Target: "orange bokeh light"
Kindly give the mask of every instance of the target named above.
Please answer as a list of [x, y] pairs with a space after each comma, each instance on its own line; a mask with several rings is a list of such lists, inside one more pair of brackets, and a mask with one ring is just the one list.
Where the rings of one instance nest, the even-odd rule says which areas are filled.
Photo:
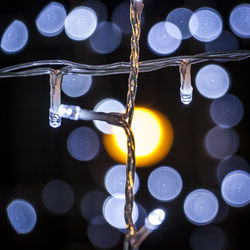
[[[150, 109], [142, 107], [136, 107], [132, 124], [132, 129], [135, 137], [136, 155], [136, 165], [140, 167], [149, 166], [155, 164], [163, 159], [168, 153], [171, 148], [173, 141], [174, 134], [172, 126], [169, 120], [161, 113], [155, 110]], [[106, 134], [103, 135], [103, 140], [105, 148], [109, 155], [116, 161], [120, 163], [126, 163], [127, 155], [127, 150], [126, 137], [124, 131], [120, 128], [114, 128], [114, 134], [110, 135]]]

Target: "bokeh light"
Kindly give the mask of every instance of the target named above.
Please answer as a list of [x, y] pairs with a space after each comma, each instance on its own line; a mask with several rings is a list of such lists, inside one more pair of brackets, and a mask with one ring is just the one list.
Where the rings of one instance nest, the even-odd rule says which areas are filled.
[[166, 21], [174, 24], [178, 27], [181, 32], [182, 36], [182, 39], [187, 39], [191, 37], [193, 35], [190, 33], [189, 26], [189, 21], [192, 15], [192, 11], [186, 8], [178, 8], [176, 9], [175, 9], [169, 13], [166, 19]]
[[94, 10], [97, 16], [98, 20], [98, 22], [106, 21], [108, 16], [108, 11], [106, 5], [102, 2], [98, 0], [86, 0], [88, 1], [84, 1], [84, 6], [86, 6]]
[[170, 167], [165, 166], [161, 166], [152, 171], [148, 179], [148, 188], [151, 195], [155, 198], [161, 201], [169, 201], [174, 199], [180, 194], [182, 187], [182, 181], [181, 177], [178, 172], [174, 169]]
[[[105, 176], [104, 182], [105, 184], [106, 189], [110, 194], [114, 196], [121, 195], [125, 195], [126, 175], [126, 165], [115, 165], [108, 170]], [[137, 173], [135, 173], [134, 182], [134, 186], [133, 191], [134, 195], [138, 190], [139, 186], [139, 179]]]
[[187, 195], [184, 202], [184, 211], [185, 215], [190, 222], [196, 225], [204, 225], [208, 224], [214, 220], [217, 214], [219, 205], [216, 196], [211, 192], [205, 189], [196, 189]]
[[223, 30], [219, 37], [213, 41], [205, 43], [205, 48], [207, 52], [215, 52], [226, 51], [230, 51], [239, 49], [239, 43], [237, 37], [236, 37], [230, 32], [226, 30]]
[[148, 217], [145, 220], [145, 227], [151, 230], [155, 230], [156, 229], [162, 224], [165, 219], [165, 217], [166, 215], [164, 210], [159, 208], [157, 209], [155, 209], [149, 213]]
[[90, 221], [96, 217], [102, 215], [102, 207], [104, 202], [107, 197], [108, 196], [104, 193], [100, 191], [91, 191], [83, 196], [81, 203], [81, 213], [84, 218], [88, 221]]
[[[103, 214], [106, 221], [115, 228], [122, 229], [126, 228], [126, 225], [124, 217], [124, 213], [125, 199], [124, 195], [119, 196], [121, 197], [115, 196], [117, 197], [110, 196], [106, 199], [103, 205]], [[137, 221], [138, 217], [138, 209], [136, 204], [135, 202], [133, 203], [132, 218], [134, 223]]]
[[212, 250], [210, 249], [217, 250], [223, 250], [226, 244], [226, 240], [225, 233], [218, 227], [214, 225], [207, 225], [209, 226], [201, 227], [196, 227], [192, 232], [190, 238], [190, 245], [192, 249], [193, 250]]
[[99, 152], [100, 148], [100, 141], [98, 136], [94, 130], [88, 127], [79, 127], [72, 131], [68, 137], [67, 146], [68, 151], [73, 158], [80, 161], [88, 161], [92, 160], [96, 157]]
[[244, 108], [242, 102], [235, 96], [231, 94], [227, 94], [222, 97], [213, 101], [211, 104], [210, 109], [210, 115], [213, 121], [219, 126], [225, 128], [229, 128], [237, 125], [242, 120], [244, 113]]
[[238, 36], [242, 38], [250, 38], [250, 4], [240, 4], [233, 9], [230, 15], [230, 19], [229, 20], [232, 31]]
[[18, 234], [25, 234], [29, 233], [33, 230], [35, 226], [37, 221], [37, 217], [36, 212], [33, 206], [28, 202], [24, 200], [20, 199], [15, 199], [17, 200], [14, 200], [8, 205], [7, 210], [8, 220], [9, 218], [10, 223], [14, 229]]
[[[97, 103], [95, 107], [94, 106], [94, 111], [98, 112], [102, 112], [107, 113], [112, 112], [123, 113], [125, 110], [125, 108], [123, 104], [119, 101], [115, 99], [111, 98], [106, 98]], [[108, 134], [112, 134], [114, 130], [114, 126], [108, 124], [108, 123], [101, 121], [94, 121], [94, 125], [95, 125], [97, 129], [103, 133]]]
[[121, 238], [121, 233], [116, 229], [112, 227], [107, 223], [106, 222], [102, 216], [95, 217], [97, 218], [92, 219], [87, 228], [87, 234], [90, 241], [95, 247], [102, 249], [108, 249], [112, 248], [118, 244]]
[[27, 43], [29, 34], [28, 35], [28, 30], [26, 26], [23, 22], [18, 20], [15, 20], [7, 27], [2, 36], [1, 43], [1, 48], [5, 53], [10, 54], [14, 54], [19, 52], [24, 48]]
[[62, 89], [65, 94], [71, 97], [79, 97], [87, 93], [89, 90], [92, 84], [92, 76], [90, 75], [79, 75], [73, 74], [75, 75], [65, 75], [63, 76], [62, 85]]
[[121, 42], [122, 37], [122, 33], [119, 27], [115, 24], [111, 22], [107, 22], [105, 21], [100, 23], [99, 23], [95, 32], [91, 37], [89, 41], [90, 41], [90, 45], [93, 50], [97, 53], [102, 54], [107, 54], [112, 52], [116, 50], [119, 46]]
[[235, 130], [231, 129], [226, 129], [218, 127], [213, 127], [215, 128], [210, 129], [207, 134], [205, 140], [205, 146], [208, 153], [212, 156], [217, 159], [224, 159], [233, 155], [237, 152], [239, 145], [239, 137]]
[[64, 181], [58, 179], [54, 179], [47, 183], [43, 189], [42, 194], [42, 199], [45, 206], [50, 212], [57, 214], [63, 214], [69, 211], [71, 208], [73, 204], [74, 200], [74, 193], [70, 185]]
[[[170, 122], [164, 115], [159, 112], [155, 110], [150, 109], [141, 107], [136, 107], [132, 124], [132, 128], [134, 135], [136, 143], [136, 147], [135, 151], [136, 157], [136, 162], [137, 166], [150, 166], [158, 162], [164, 158], [167, 154], [172, 146], [173, 140], [173, 129]], [[127, 150], [126, 137], [124, 131], [120, 128], [114, 127], [114, 135], [104, 135], [103, 139], [105, 147], [109, 155], [115, 160], [120, 163], [125, 163], [127, 156]]]
[[194, 12], [190, 19], [189, 23], [189, 27], [190, 31], [194, 38], [202, 42], [209, 42], [215, 40], [221, 34], [223, 26], [222, 19], [219, 13], [213, 9], [211, 8], [203, 7], [205, 8], [201, 8]]
[[91, 36], [94, 32], [96, 30], [97, 24], [97, 17], [95, 12], [90, 8], [83, 6], [74, 9], [66, 16], [64, 27], [65, 25], [65, 31], [68, 37], [72, 39], [73, 40], [80, 41], [85, 40]]
[[240, 156], [236, 155], [233, 156], [222, 161], [218, 164], [216, 172], [217, 178], [219, 182], [223, 182], [222, 181], [226, 175], [235, 170], [242, 170], [248, 172], [250, 171], [250, 168], [248, 163], [246, 159]]
[[236, 207], [240, 207], [244, 206], [248, 204], [250, 200], [250, 177], [249, 173], [246, 172], [241, 170], [235, 170], [226, 175], [222, 182], [221, 187], [221, 193], [223, 198], [225, 202], [231, 206]]
[[158, 22], [160, 23], [156, 23], [154, 26], [153, 25], [149, 31], [147, 39], [149, 48], [150, 48], [152, 52], [158, 55], [166, 55], [170, 54], [174, 52], [178, 49], [180, 45], [182, 40], [182, 36], [181, 32], [178, 27], [174, 24], [169, 22]]
[[39, 14], [36, 20], [36, 26], [38, 30], [42, 35], [47, 36], [55, 36], [59, 34], [63, 31], [65, 19], [66, 17], [66, 11], [63, 5], [59, 3], [55, 2], [51, 2], [51, 3], [44, 7]]
[[209, 64], [201, 68], [198, 72], [195, 79], [196, 86], [200, 94], [207, 98], [211, 99], [215, 99], [221, 97], [227, 92], [230, 85], [230, 79], [228, 74], [224, 68], [218, 65], [213, 64]]

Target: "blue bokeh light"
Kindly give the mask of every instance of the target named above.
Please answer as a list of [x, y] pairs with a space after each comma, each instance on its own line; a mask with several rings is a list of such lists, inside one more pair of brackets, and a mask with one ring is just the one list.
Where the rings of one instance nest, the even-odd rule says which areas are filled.
[[[95, 107], [94, 106], [94, 111], [98, 112], [102, 112], [107, 113], [112, 112], [123, 113], [125, 110], [125, 108], [123, 104], [119, 101], [115, 99], [111, 98], [106, 98], [97, 103]], [[108, 134], [112, 134], [114, 126], [110, 125], [105, 122], [101, 121], [94, 121], [94, 125], [95, 125], [97, 129], [103, 133]]]
[[1, 48], [5, 53], [10, 54], [14, 54], [19, 52], [24, 48], [27, 43], [28, 39], [29, 36], [27, 27], [26, 26], [23, 22], [18, 20], [15, 20], [7, 27], [2, 36], [1, 43]]
[[182, 39], [181, 31], [179, 29], [175, 24], [168, 22], [159, 22], [150, 28], [147, 39], [149, 48], [150, 48], [152, 52], [158, 55], [167, 55], [172, 53], [176, 51], [179, 47], [181, 43]]
[[192, 249], [193, 250], [220, 250], [224, 249], [226, 241], [226, 237], [224, 232], [218, 227], [214, 225], [207, 225], [209, 226], [201, 227], [196, 227], [192, 232], [190, 238], [190, 245]]
[[90, 241], [95, 247], [102, 249], [108, 249], [112, 248], [118, 244], [121, 238], [121, 233], [117, 230], [109, 225], [104, 219], [102, 216], [95, 217], [97, 218], [92, 219], [88, 226], [87, 230], [87, 234]]
[[219, 127], [216, 126], [209, 130], [206, 136], [205, 141], [205, 146], [208, 153], [212, 156], [217, 159], [224, 159], [233, 155], [236, 153], [239, 147], [239, 137], [235, 130], [231, 129], [226, 129]]
[[237, 125], [242, 120], [244, 113], [244, 108], [242, 102], [235, 96], [231, 94], [227, 94], [222, 97], [213, 101], [211, 104], [210, 109], [210, 115], [213, 121], [219, 126], [225, 128], [229, 128]]
[[231, 206], [235, 207], [239, 207], [246, 206], [250, 201], [250, 177], [249, 173], [246, 172], [241, 170], [235, 170], [226, 175], [222, 182], [221, 187], [221, 193], [223, 198], [225, 202]]
[[233, 9], [230, 15], [230, 20], [229, 20], [232, 31], [238, 36], [242, 38], [250, 38], [250, 4], [240, 4]]
[[96, 217], [102, 215], [102, 207], [104, 202], [107, 197], [108, 196], [104, 193], [100, 191], [91, 191], [83, 196], [81, 203], [81, 213], [84, 218], [88, 221], [90, 221]]
[[169, 13], [166, 19], [166, 21], [174, 24], [178, 27], [181, 32], [182, 36], [182, 39], [187, 39], [191, 37], [192, 35], [190, 32], [188, 24], [189, 24], [190, 17], [192, 16], [192, 11], [186, 8], [179, 8], [175, 9]]
[[221, 97], [228, 91], [230, 84], [230, 79], [228, 74], [223, 67], [214, 64], [210, 64], [201, 68], [198, 72], [195, 79], [196, 86], [200, 94], [207, 98], [212, 99], [220, 98]]
[[[119, 196], [121, 197], [116, 196], [116, 197], [109, 196], [105, 201], [103, 205], [103, 214], [106, 221], [115, 228], [122, 229], [126, 228], [126, 225], [124, 217], [124, 213], [125, 199], [124, 195]], [[137, 221], [138, 217], [138, 208], [135, 202], [133, 203], [132, 218], [134, 223]]]
[[65, 20], [65, 25], [64, 23], [65, 29], [65, 33], [66, 31], [67, 36], [73, 40], [80, 41], [88, 39], [95, 31], [97, 26], [97, 18], [96, 13], [92, 9], [85, 6], [81, 6], [74, 9], [69, 13]]
[[69, 211], [71, 208], [73, 204], [74, 200], [74, 193], [70, 185], [64, 181], [56, 179], [47, 183], [43, 189], [42, 194], [42, 199], [45, 206], [50, 212], [57, 214], [63, 214]]
[[181, 177], [178, 172], [174, 169], [170, 167], [164, 166], [160, 167], [159, 167], [151, 172], [148, 179], [148, 188], [151, 195], [155, 198], [161, 201], [169, 201], [174, 199], [180, 194], [182, 187], [182, 181]]
[[42, 9], [38, 16], [36, 20], [36, 24], [37, 28], [42, 35], [47, 36], [55, 36], [59, 34], [63, 31], [65, 19], [66, 17], [66, 11], [63, 5], [59, 3], [55, 2], [52, 2]]
[[189, 27], [190, 31], [194, 38], [202, 42], [209, 42], [214, 40], [219, 37], [222, 31], [223, 26], [222, 19], [219, 13], [213, 9], [211, 8], [203, 7], [205, 8], [201, 8], [194, 12], [190, 19], [189, 23]]
[[218, 38], [213, 41], [205, 43], [205, 48], [207, 52], [215, 52], [226, 51], [237, 50], [239, 47], [239, 43], [237, 37], [236, 37], [230, 32], [226, 30], [223, 30], [221, 34]]
[[250, 168], [248, 163], [246, 159], [240, 156], [236, 155], [235, 155], [231, 157], [224, 160], [223, 160], [218, 164], [216, 172], [217, 178], [219, 182], [222, 182], [225, 176], [231, 172], [235, 170], [242, 170], [248, 172], [250, 171]]
[[192, 223], [196, 225], [204, 225], [208, 224], [214, 220], [218, 212], [219, 204], [217, 199], [215, 195], [211, 192], [205, 189], [196, 189], [187, 195], [184, 202], [184, 212], [188, 220]]
[[116, 50], [119, 46], [121, 42], [122, 37], [122, 33], [119, 27], [115, 24], [111, 22], [102, 22], [100, 23], [99, 23], [95, 32], [91, 37], [89, 41], [90, 41], [90, 45], [94, 52], [101, 54], [107, 54], [112, 52]]
[[95, 131], [90, 128], [86, 127], [79, 127], [72, 131], [68, 137], [67, 146], [68, 151], [73, 158], [80, 161], [88, 161], [92, 160], [96, 157], [99, 152], [100, 146], [100, 140], [98, 136]]
[[87, 93], [91, 87], [92, 83], [92, 76], [90, 75], [78, 75], [75, 74], [71, 75], [65, 75], [63, 76], [62, 85], [62, 89], [65, 94], [71, 97], [76, 98], [74, 97], [79, 97]]
[[25, 234], [29, 233], [33, 230], [35, 226], [37, 221], [37, 217], [36, 212], [33, 206], [28, 202], [24, 200], [20, 199], [15, 199], [17, 200], [14, 200], [9, 204], [7, 208], [7, 212], [8, 218], [12, 226], [18, 234]]
[[[104, 182], [107, 190], [110, 194], [114, 196], [119, 195], [125, 195], [126, 175], [126, 165], [115, 165], [108, 170], [105, 176]], [[135, 173], [134, 182], [134, 187], [133, 191], [134, 195], [138, 190], [139, 186], [139, 179], [137, 173]]]

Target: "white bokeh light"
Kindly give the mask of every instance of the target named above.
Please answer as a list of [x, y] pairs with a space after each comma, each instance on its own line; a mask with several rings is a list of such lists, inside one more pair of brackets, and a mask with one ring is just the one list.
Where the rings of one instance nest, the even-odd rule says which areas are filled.
[[214, 220], [216, 216], [218, 211], [219, 205], [218, 201], [215, 195], [211, 192], [205, 189], [196, 189], [187, 195], [184, 202], [184, 212], [186, 216], [189, 221], [196, 225], [204, 225], [208, 224]]
[[23, 22], [18, 20], [14, 20], [6, 29], [3, 34], [1, 41], [1, 48], [5, 53], [10, 54], [14, 54], [19, 52], [24, 48], [27, 43], [28, 39], [29, 36], [27, 27], [26, 26]]
[[226, 175], [222, 182], [221, 187], [221, 193], [223, 198], [225, 202], [231, 206], [236, 207], [242, 207], [247, 205], [250, 201], [250, 177], [249, 173], [246, 172], [241, 170], [235, 170]]
[[218, 12], [211, 8], [208, 8], [204, 7], [206, 8], [201, 8], [194, 12], [189, 21], [189, 27], [190, 31], [194, 38], [202, 42], [209, 42], [215, 40], [221, 34], [223, 27], [222, 19]]
[[69, 13], [65, 20], [65, 31], [67, 35], [67, 36], [73, 40], [80, 41], [85, 40], [91, 36], [94, 32], [96, 30], [97, 24], [97, 17], [95, 12], [90, 8], [83, 6], [74, 9]]
[[38, 30], [42, 35], [47, 36], [55, 36], [62, 32], [64, 27], [64, 24], [66, 16], [66, 11], [63, 5], [59, 3], [55, 2], [51, 2], [51, 3], [44, 7], [39, 14], [36, 20], [36, 25]]
[[[125, 195], [126, 175], [126, 165], [115, 165], [108, 170], [105, 176], [104, 182], [107, 190], [110, 194], [114, 196], [121, 195]], [[137, 173], [135, 173], [134, 182], [134, 187], [133, 191], [134, 195], [138, 190], [139, 186], [139, 179]]]
[[[125, 108], [123, 104], [119, 101], [115, 99], [111, 98], [106, 98], [97, 103], [95, 107], [94, 106], [94, 111], [99, 112], [109, 113], [110, 112], [116, 112], [123, 113], [125, 110]], [[98, 130], [99, 130], [103, 133], [108, 134], [113, 134], [114, 128], [114, 126], [108, 124], [108, 123], [101, 121], [94, 121], [94, 124]]]
[[179, 29], [175, 24], [168, 22], [159, 22], [152, 26], [148, 34], [148, 38], [147, 39], [149, 48], [153, 51], [152, 52], [158, 55], [167, 55], [172, 53], [176, 51], [179, 47], [181, 43], [182, 39], [181, 31]]
[[201, 68], [198, 72], [195, 79], [196, 86], [200, 94], [207, 98], [212, 99], [220, 98], [221, 97], [228, 91], [230, 84], [230, 79], [228, 74], [224, 68], [218, 65], [214, 64], [210, 64]]

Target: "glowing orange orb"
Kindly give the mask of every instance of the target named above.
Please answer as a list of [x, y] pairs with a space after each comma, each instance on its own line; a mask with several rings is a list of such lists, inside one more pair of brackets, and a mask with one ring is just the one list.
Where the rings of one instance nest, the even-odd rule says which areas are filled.
[[[151, 109], [140, 107], [135, 108], [134, 116], [132, 124], [132, 129], [134, 134], [135, 140], [136, 166], [149, 166], [154, 164], [162, 160], [167, 154], [172, 146], [174, 133], [173, 134], [173, 129], [168, 119], [164, 115], [157, 111]], [[122, 128], [116, 127], [115, 126], [113, 135], [103, 135], [103, 140], [106, 150], [111, 157], [116, 161], [122, 163], [126, 163], [127, 155], [127, 142], [125, 134]]]

